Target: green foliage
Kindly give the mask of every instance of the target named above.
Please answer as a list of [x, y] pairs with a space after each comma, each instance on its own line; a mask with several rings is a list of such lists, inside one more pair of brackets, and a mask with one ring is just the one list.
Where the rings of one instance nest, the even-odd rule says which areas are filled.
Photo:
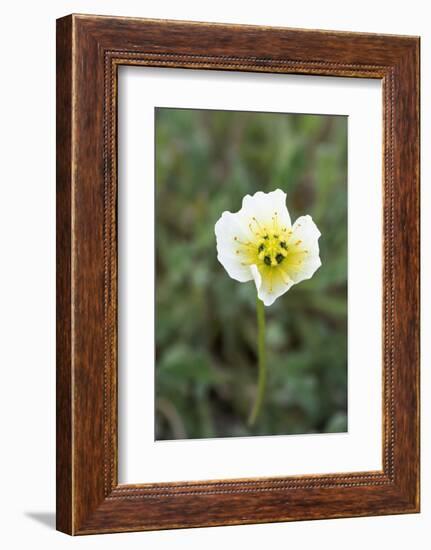
[[[347, 117], [337, 116], [302, 115], [198, 110], [156, 109], [156, 439], [221, 437], [260, 434], [290, 434], [346, 431], [347, 424]], [[311, 214], [321, 232], [320, 246], [322, 265], [312, 279], [295, 286], [266, 310], [267, 318], [268, 387], [263, 410], [254, 428], [250, 430], [246, 423], [256, 390], [257, 379], [255, 291], [254, 282], [242, 284], [230, 279], [217, 260], [214, 225], [224, 210], [238, 211], [244, 195], [260, 190], [268, 192], [281, 187], [287, 194], [287, 205], [293, 222], [300, 215]]]

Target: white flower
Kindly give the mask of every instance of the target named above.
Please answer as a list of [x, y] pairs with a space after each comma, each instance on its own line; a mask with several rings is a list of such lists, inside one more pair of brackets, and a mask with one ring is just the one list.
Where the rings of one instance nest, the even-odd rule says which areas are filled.
[[289, 290], [293, 285], [310, 278], [321, 265], [318, 241], [320, 233], [310, 215], [300, 216], [292, 226], [286, 203], [286, 194], [278, 189], [270, 193], [256, 192], [253, 196], [247, 195], [243, 198], [242, 207], [237, 213], [224, 212], [215, 225], [218, 259], [231, 278], [243, 283], [254, 279], [259, 298], [266, 306], [270, 306], [280, 296]]

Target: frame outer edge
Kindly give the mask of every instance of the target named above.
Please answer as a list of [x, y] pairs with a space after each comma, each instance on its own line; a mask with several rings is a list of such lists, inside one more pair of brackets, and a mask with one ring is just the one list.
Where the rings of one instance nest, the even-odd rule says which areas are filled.
[[405, 365], [404, 369], [398, 368], [398, 380], [394, 380], [397, 391], [395, 418], [397, 425], [398, 447], [396, 470], [398, 474], [397, 482], [412, 512], [420, 512], [420, 315], [420, 103], [420, 38], [412, 38], [411, 46], [407, 54], [401, 58], [396, 70], [395, 138], [396, 142], [394, 153], [400, 160], [397, 168], [395, 186], [397, 197], [394, 208], [395, 212], [395, 328], [398, 339], [403, 342], [403, 346], [395, 346], [394, 352], [398, 354], [396, 365]]
[[72, 61], [73, 55], [73, 20], [72, 15], [56, 20], [56, 149], [56, 290], [56, 529], [71, 535], [74, 531], [73, 518], [73, 462], [73, 406], [72, 393], [73, 389], [72, 340], [72, 178], [73, 159], [72, 154], [73, 132], [72, 125], [73, 91]]
[[[411, 445], [404, 463], [395, 466], [400, 475], [397, 486], [388, 486], [382, 493], [376, 488], [342, 490], [344, 495], [367, 494], [376, 499], [374, 508], [341, 509], [336, 514], [329, 511], [329, 502], [312, 514], [301, 515], [300, 510], [286, 518], [280, 513], [263, 518], [242, 509], [235, 519], [227, 519], [222, 509], [218, 518], [210, 517], [204, 512], [201, 519], [191, 521], [183, 507], [192, 500], [196, 507], [201, 499], [221, 507], [227, 498], [193, 493], [161, 496], [160, 508], [135, 500], [138, 496], [125, 496], [112, 500], [116, 480], [107, 478], [103, 488], [103, 470], [98, 459], [105, 458], [100, 439], [102, 428], [109, 446], [115, 443], [116, 426], [110, 424], [115, 398], [115, 388], [109, 388], [106, 395], [112, 408], [101, 425], [100, 418], [95, 426], [94, 413], [100, 410], [100, 343], [92, 340], [99, 337], [94, 324], [86, 325], [93, 314], [100, 320], [101, 314], [95, 297], [89, 295], [88, 276], [93, 283], [100, 283], [100, 225], [100, 190], [94, 191], [92, 183], [100, 174], [100, 165], [90, 164], [100, 147], [100, 103], [101, 83], [100, 64], [104, 50], [109, 50], [113, 41], [121, 45], [120, 29], [115, 28], [119, 18], [106, 18], [102, 26], [93, 16], [72, 15], [57, 21], [57, 317], [57, 529], [69, 534], [82, 534], [134, 530], [248, 523], [411, 512], [413, 498], [418, 503], [418, 490], [412, 487], [418, 483], [418, 418], [410, 419], [407, 413], [418, 413], [418, 372], [417, 341], [403, 347], [413, 351], [413, 373], [408, 375], [407, 366], [398, 365], [409, 386], [400, 392], [401, 403], [397, 413], [407, 427], [406, 441]], [[418, 63], [418, 39], [387, 36], [390, 60], [384, 65], [388, 69], [408, 51]], [[407, 221], [412, 222], [412, 215], [418, 206], [418, 142], [408, 160], [396, 157], [397, 167], [415, 169]], [[161, 34], [154, 38], [143, 37], [133, 28], [136, 52], [150, 40], [165, 48], [167, 23], [159, 21], [151, 23]], [[397, 253], [401, 244], [411, 244], [415, 262], [419, 233], [416, 224], [412, 235], [404, 238], [398, 236]], [[404, 88], [417, 100], [418, 90], [418, 73], [415, 65]], [[410, 124], [411, 136], [418, 136], [418, 104], [412, 109], [411, 104], [406, 113], [412, 118]], [[414, 303], [408, 308], [410, 320], [415, 324], [409, 335], [417, 339], [418, 304]], [[405, 277], [415, 285], [412, 296], [416, 296], [418, 285], [418, 271], [404, 265]], [[81, 79], [89, 69], [95, 69], [91, 76], [95, 85], [91, 90]], [[237, 495], [229, 497], [243, 506], [248, 502], [248, 497]], [[272, 499], [272, 507], [288, 498], [283, 492]], [[360, 55], [367, 61], [366, 54], [370, 55], [372, 43], [368, 43]], [[327, 69], [318, 69], [318, 73], [336, 75], [331, 66]], [[352, 42], [360, 40], [362, 49], [363, 34], [352, 34]], [[359, 70], [354, 76], [369, 77], [369, 71]], [[90, 212], [96, 220], [85, 230]], [[304, 60], [311, 55], [312, 46], [308, 44]], [[91, 118], [85, 115], [91, 106], [95, 107]], [[300, 489], [294, 498], [300, 498], [307, 493]], [[246, 28], [238, 26], [233, 32], [245, 32]], [[86, 141], [93, 137], [92, 132], [96, 133], [96, 143]], [[406, 400], [410, 397], [411, 408], [406, 411]], [[97, 390], [97, 397], [90, 394], [88, 389]], [[396, 131], [401, 131], [401, 122], [397, 120]], [[370, 41], [378, 40], [379, 35], [369, 36]], [[109, 211], [116, 201], [108, 200]], [[298, 34], [295, 29], [284, 29], [292, 34]], [[186, 32], [188, 24], [184, 24], [181, 32]], [[153, 514], [159, 515], [153, 521], [149, 518]], [[406, 465], [407, 473], [403, 472], [402, 464]], [[196, 38], [189, 48], [195, 48]], [[176, 28], [180, 22], [171, 22]], [[400, 287], [402, 296], [406, 287]], [[76, 375], [76, 392], [73, 384]], [[96, 253], [97, 261], [90, 253]]]

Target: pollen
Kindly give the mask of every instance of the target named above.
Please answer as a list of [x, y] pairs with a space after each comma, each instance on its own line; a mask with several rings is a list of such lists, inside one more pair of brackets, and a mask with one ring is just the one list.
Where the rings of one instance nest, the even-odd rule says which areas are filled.
[[257, 260], [263, 263], [265, 266], [276, 267], [285, 260], [288, 254], [288, 246], [283, 235], [280, 234], [280, 229], [274, 227], [272, 228], [261, 232], [255, 246], [257, 245]]
[[277, 254], [276, 258], [276, 262], [279, 264], [284, 260], [284, 256], [281, 254]]

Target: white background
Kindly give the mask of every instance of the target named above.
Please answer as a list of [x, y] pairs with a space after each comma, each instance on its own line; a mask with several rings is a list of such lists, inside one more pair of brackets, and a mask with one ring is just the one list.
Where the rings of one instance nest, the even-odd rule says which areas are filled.
[[[1, 451], [1, 545], [6, 548], [42, 548], [46, 549], [81, 548], [176, 548], [199, 549], [241, 546], [252, 549], [277, 547], [349, 549], [384, 546], [394, 549], [412, 548], [425, 550], [430, 544], [425, 538], [431, 522], [430, 434], [431, 404], [430, 379], [431, 339], [423, 338], [422, 373], [423, 398], [422, 417], [423, 437], [422, 514], [418, 515], [204, 529], [70, 538], [53, 530], [54, 494], [55, 330], [54, 285], [55, 215], [55, 18], [71, 12], [94, 13], [345, 30], [413, 34], [422, 35], [422, 152], [431, 151], [431, 126], [429, 98], [431, 94], [431, 33], [427, 3], [419, 0], [377, 2], [369, 0], [352, 3], [334, 0], [287, 3], [268, 0], [264, 3], [220, 1], [215, 3], [187, 0], [179, 1], [83, 0], [36, 3], [17, 1], [3, 5], [0, 38], [2, 42], [2, 85], [0, 89], [1, 168], [0, 231], [1, 254], [0, 293], [2, 381], [0, 387]], [[431, 260], [431, 221], [427, 214], [431, 206], [430, 163], [423, 153], [422, 238], [424, 254], [422, 280], [423, 306], [422, 326], [425, 336], [431, 331]]]
[[[119, 480], [123, 483], [220, 479], [382, 470], [381, 367], [382, 194], [380, 185], [382, 170], [382, 90], [380, 81], [345, 78], [328, 78], [293, 75], [274, 75], [134, 67], [121, 67], [119, 74], [119, 414]], [[266, 111], [348, 115], [348, 195], [349, 207], [348, 332], [348, 433], [209, 439], [154, 442], [154, 252], [148, 249], [148, 242], [154, 242], [154, 106]], [[367, 242], [367, 262], [361, 251]], [[284, 182], [287, 193], [290, 181]], [[368, 404], [364, 408], [364, 394]]]

